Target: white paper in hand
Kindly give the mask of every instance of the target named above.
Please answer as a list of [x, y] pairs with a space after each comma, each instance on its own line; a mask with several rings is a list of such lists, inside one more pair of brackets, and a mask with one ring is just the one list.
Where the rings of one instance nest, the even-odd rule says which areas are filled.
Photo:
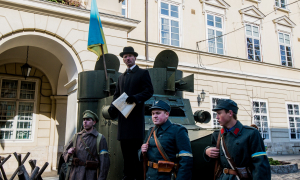
[[128, 97], [128, 95], [124, 92], [123, 94], [112, 103], [124, 116], [126, 118], [127, 118], [133, 109], [136, 105], [136, 103], [130, 104], [127, 103], [126, 100]]

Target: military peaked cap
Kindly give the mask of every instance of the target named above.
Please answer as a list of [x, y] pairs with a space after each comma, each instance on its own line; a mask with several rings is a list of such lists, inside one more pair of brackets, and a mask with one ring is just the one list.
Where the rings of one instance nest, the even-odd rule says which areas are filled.
[[153, 105], [151, 105], [153, 106], [149, 108], [149, 110], [158, 109], [164, 110], [170, 113], [171, 109], [171, 107], [165, 102], [161, 100], [157, 101], [155, 101]]
[[233, 100], [229, 99], [220, 99], [217, 103], [216, 107], [213, 109], [211, 110], [213, 111], [221, 110], [223, 109], [230, 110], [234, 111], [232, 112], [236, 114], [238, 113], [238, 107], [237, 105]]
[[95, 121], [98, 122], [99, 120], [98, 116], [97, 115], [97, 114], [90, 110], [85, 110], [83, 113], [83, 119], [90, 118], [91, 118]]

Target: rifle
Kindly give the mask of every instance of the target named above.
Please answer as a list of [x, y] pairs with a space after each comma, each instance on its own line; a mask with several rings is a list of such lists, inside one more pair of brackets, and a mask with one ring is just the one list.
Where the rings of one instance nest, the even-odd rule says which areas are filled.
[[[143, 168], [144, 176], [144, 180], [146, 180], [146, 175], [148, 160], [147, 153], [143, 153]], [[149, 136], [148, 137], [146, 144], [149, 144], [149, 141], [151, 136], [154, 131], [155, 127], [153, 127]]]

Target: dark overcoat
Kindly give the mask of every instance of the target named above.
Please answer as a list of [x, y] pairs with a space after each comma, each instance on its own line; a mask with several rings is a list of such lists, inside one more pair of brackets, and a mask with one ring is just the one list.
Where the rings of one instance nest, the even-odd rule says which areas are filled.
[[151, 98], [154, 92], [150, 76], [148, 71], [140, 68], [136, 65], [130, 73], [125, 72], [119, 76], [114, 95], [113, 101], [125, 92], [129, 96], [134, 96], [137, 101], [136, 105], [130, 114], [127, 119], [121, 114], [123, 113], [118, 112], [118, 135], [117, 140], [134, 139], [144, 139], [145, 130], [144, 107], [144, 102]]
[[[228, 152], [232, 158], [232, 159], [236, 164], [237, 167], [250, 167], [252, 174], [254, 180], [271, 180], [271, 174], [270, 165], [265, 151], [265, 147], [261, 136], [258, 130], [254, 128], [247, 126], [243, 126], [238, 120], [236, 124], [228, 133], [223, 127], [220, 131], [219, 130], [215, 131], [212, 135], [212, 146], [216, 146], [219, 132], [224, 139], [226, 145], [228, 149]], [[231, 168], [220, 145], [220, 163], [222, 168], [226, 168], [231, 169]], [[216, 180], [237, 180], [236, 176], [222, 173], [220, 177]], [[206, 161], [210, 161], [210, 158], [206, 155], [204, 150], [204, 157]]]

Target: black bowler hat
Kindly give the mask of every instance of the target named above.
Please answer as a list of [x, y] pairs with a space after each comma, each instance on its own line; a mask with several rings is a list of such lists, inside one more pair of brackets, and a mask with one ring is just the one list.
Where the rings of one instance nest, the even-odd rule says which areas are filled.
[[212, 111], [223, 110], [221, 109], [232, 110], [233, 112], [233, 113], [237, 114], [238, 110], [238, 107], [236, 103], [230, 99], [220, 99], [217, 103], [216, 107], [213, 109], [212, 110]]
[[157, 101], [155, 101], [153, 105], [151, 105], [153, 106], [149, 108], [149, 110], [158, 109], [164, 110], [170, 113], [171, 109], [171, 107], [165, 102], [161, 100]]
[[134, 48], [130, 46], [129, 47], [125, 47], [123, 48], [123, 52], [120, 53], [120, 55], [123, 59], [123, 55], [128, 54], [133, 54], [136, 58], [138, 55], [138, 53], [134, 52]]

